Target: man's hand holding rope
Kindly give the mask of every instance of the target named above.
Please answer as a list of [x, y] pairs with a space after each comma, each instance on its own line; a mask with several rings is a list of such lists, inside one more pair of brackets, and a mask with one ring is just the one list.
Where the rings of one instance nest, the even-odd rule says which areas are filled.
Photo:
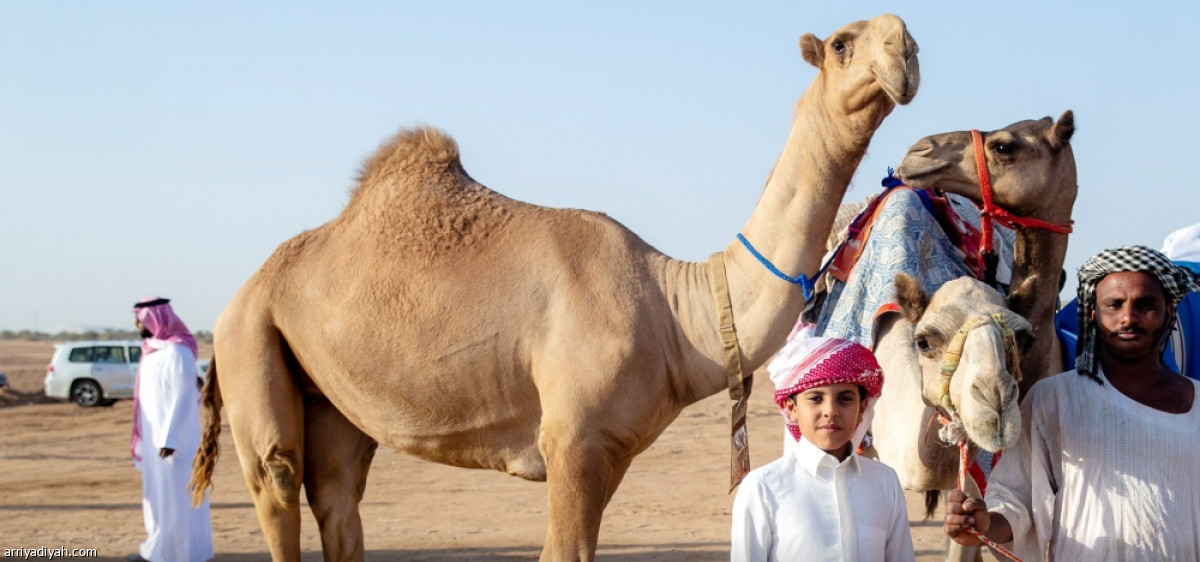
[[968, 498], [961, 490], [951, 490], [948, 496], [944, 527], [946, 534], [954, 541], [965, 546], [978, 546], [983, 544], [979, 537], [987, 537], [996, 543], [1006, 543], [1012, 541], [1012, 531], [1008, 521], [1002, 515], [989, 513], [983, 500], [975, 498]]

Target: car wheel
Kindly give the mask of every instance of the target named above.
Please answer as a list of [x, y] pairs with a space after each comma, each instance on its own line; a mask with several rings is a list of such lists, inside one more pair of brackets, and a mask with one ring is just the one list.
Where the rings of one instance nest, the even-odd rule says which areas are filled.
[[82, 407], [95, 407], [103, 402], [101, 389], [95, 381], [85, 379], [76, 381], [72, 384], [71, 391], [71, 398], [73, 402]]

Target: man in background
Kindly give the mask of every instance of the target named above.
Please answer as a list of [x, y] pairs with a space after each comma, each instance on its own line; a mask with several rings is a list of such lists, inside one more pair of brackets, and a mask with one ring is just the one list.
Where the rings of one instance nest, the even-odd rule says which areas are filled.
[[[1194, 379], [1200, 380], [1200, 320], [1200, 294], [1192, 293], [1183, 299], [1177, 307], [1178, 326], [1171, 336], [1167, 353], [1164, 357], [1164, 362], [1178, 372]], [[1178, 266], [1188, 269], [1200, 275], [1200, 222], [1191, 226], [1175, 231], [1166, 237], [1162, 252]]]
[[134, 305], [135, 324], [144, 339], [135, 388], [133, 433], [131, 446], [135, 464], [141, 470], [143, 482], [143, 510], [148, 539], [140, 544], [139, 553], [126, 557], [130, 562], [206, 561], [213, 557], [211, 526], [208, 497], [198, 509], [192, 507], [187, 487], [201, 435], [196, 363], [197, 345], [193, 336], [171, 307], [168, 299], [156, 297], [140, 301]]

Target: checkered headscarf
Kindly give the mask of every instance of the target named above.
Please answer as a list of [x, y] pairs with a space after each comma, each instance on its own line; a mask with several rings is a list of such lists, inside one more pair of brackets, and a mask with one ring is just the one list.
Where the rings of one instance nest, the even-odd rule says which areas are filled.
[[1100, 381], [1096, 374], [1097, 355], [1096, 350], [1096, 326], [1093, 319], [1096, 286], [1108, 274], [1119, 272], [1144, 272], [1152, 275], [1162, 284], [1168, 310], [1168, 325], [1157, 343], [1160, 351], [1164, 348], [1174, 326], [1175, 319], [1174, 308], [1189, 291], [1200, 291], [1200, 277], [1186, 268], [1178, 267], [1160, 252], [1144, 246], [1126, 246], [1118, 248], [1106, 250], [1088, 259], [1079, 269], [1077, 294], [1079, 335], [1077, 349], [1076, 372]]

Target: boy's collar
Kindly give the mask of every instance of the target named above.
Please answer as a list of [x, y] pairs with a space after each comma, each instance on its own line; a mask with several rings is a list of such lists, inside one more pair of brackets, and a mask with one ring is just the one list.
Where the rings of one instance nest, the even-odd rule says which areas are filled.
[[813, 444], [802, 435], [793, 450], [793, 454], [800, 465], [809, 473], [815, 476], [819, 467], [824, 466], [835, 468], [842, 464], [848, 464], [857, 471], [858, 467], [858, 455], [852, 451], [845, 460], [840, 462], [833, 456]]

